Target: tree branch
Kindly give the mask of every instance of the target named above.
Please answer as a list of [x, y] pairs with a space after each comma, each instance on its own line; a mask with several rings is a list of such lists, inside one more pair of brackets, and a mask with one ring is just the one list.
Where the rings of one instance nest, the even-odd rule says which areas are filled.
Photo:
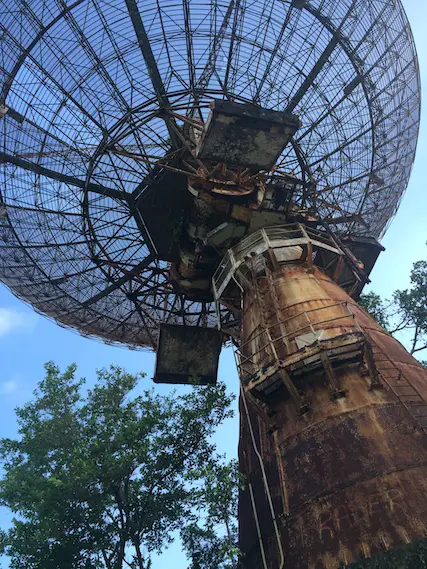
[[108, 557], [104, 549], [102, 549], [102, 554], [104, 561], [105, 565], [107, 568], [108, 569], [113, 569], [112, 566], [111, 561]]
[[425, 349], [427, 349], [427, 343], [422, 346], [418, 348], [415, 348], [411, 353], [411, 354], [421, 351]]
[[226, 528], [229, 545], [229, 548], [228, 555], [232, 564], [233, 566], [235, 561], [235, 560], [232, 552], [233, 544], [229, 522], [229, 516], [227, 511], [224, 507], [223, 510], [223, 515]]
[[418, 326], [416, 326], [413, 339], [411, 351], [410, 350], [411, 355], [413, 355], [415, 351], [419, 351], [417, 350], [416, 349], [416, 344], [417, 344], [419, 332], [420, 331]]
[[390, 330], [389, 331], [390, 334], [393, 334], [406, 328], [411, 327], [411, 328], [414, 326], [409, 326], [409, 324], [410, 320], [405, 318], [405, 319], [400, 322], [394, 329]]
[[120, 489], [113, 488], [113, 492], [116, 500], [116, 503], [118, 507], [121, 525], [120, 531], [118, 559], [119, 562], [118, 567], [121, 568], [125, 557], [125, 547], [127, 539], [127, 520], [125, 520], [123, 504], [120, 495]]
[[134, 541], [134, 545], [137, 557], [139, 569], [145, 569], [144, 564], [145, 566], [144, 561], [141, 552], [140, 545], [139, 541], [136, 539]]

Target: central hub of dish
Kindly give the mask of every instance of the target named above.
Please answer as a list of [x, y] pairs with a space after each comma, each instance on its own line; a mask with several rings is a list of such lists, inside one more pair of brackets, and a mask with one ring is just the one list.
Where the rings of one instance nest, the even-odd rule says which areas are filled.
[[[195, 147], [188, 162], [195, 161], [196, 168], [188, 177], [188, 188], [193, 197], [193, 201], [180, 243], [180, 257], [171, 267], [171, 281], [174, 286], [189, 297], [206, 299], [211, 297], [211, 284], [212, 272], [219, 260], [218, 254], [224, 253], [227, 248], [238, 242], [241, 238], [266, 222], [258, 223], [254, 219], [265, 213], [267, 185], [275, 193], [271, 180], [277, 174], [273, 167], [300, 125], [299, 118], [292, 114], [268, 110], [253, 105], [215, 100], [210, 103], [210, 112], [203, 129], [194, 135]], [[270, 213], [274, 213], [269, 202]], [[279, 221], [276, 216], [274, 223]]]

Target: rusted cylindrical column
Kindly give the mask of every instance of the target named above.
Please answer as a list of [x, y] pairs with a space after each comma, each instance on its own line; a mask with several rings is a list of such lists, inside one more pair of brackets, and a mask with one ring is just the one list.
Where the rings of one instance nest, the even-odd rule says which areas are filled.
[[[281, 563], [280, 548], [285, 556], [285, 569], [336, 569], [377, 553], [385, 554], [394, 548], [427, 537], [427, 438], [423, 425], [427, 428], [427, 374], [420, 364], [405, 351], [401, 344], [387, 334], [336, 284], [319, 269], [308, 270], [301, 265], [275, 267], [270, 274], [260, 273], [244, 295], [242, 353], [252, 362], [269, 370], [275, 357], [284, 362], [316, 337], [322, 341], [329, 338], [345, 339], [356, 330], [363, 330], [368, 338], [383, 389], [372, 389], [372, 380], [365, 366], [351, 358], [333, 369], [333, 374], [345, 396], [334, 399], [326, 370], [294, 376], [293, 383], [298, 391], [303, 394], [310, 410], [302, 414], [285, 387], [268, 400], [268, 404], [259, 403], [247, 388], [245, 397], [253, 434], [251, 437], [246, 408], [242, 400], [240, 451], [240, 465], [249, 482], [240, 497], [240, 541], [244, 569], [264, 569], [262, 548], [268, 569], [279, 569]], [[273, 351], [260, 339], [267, 328], [274, 345]], [[274, 512], [274, 520], [268, 498], [270, 494]], [[275, 523], [281, 539], [276, 536]]]

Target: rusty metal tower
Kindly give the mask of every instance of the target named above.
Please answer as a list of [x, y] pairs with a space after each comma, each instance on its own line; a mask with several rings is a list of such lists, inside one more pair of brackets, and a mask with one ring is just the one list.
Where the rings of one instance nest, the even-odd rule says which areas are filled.
[[233, 342], [240, 377], [241, 409], [240, 464], [248, 483], [240, 498], [240, 540], [243, 569], [336, 569], [375, 555], [387, 557], [395, 549], [427, 536], [427, 376], [422, 367], [357, 305], [357, 299], [382, 248], [379, 242], [406, 188], [415, 153], [420, 110], [418, 65], [411, 32], [400, 0], [117, 0], [0, 1], [0, 280], [40, 312], [87, 336], [157, 351], [156, 382], [215, 382], [219, 352], [225, 341]]

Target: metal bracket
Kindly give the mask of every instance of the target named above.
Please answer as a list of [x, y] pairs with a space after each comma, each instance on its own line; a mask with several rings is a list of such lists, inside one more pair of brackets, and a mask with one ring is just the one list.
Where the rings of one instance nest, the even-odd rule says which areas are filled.
[[295, 404], [298, 410], [298, 414], [301, 415], [309, 411], [310, 409], [309, 405], [304, 402], [304, 398], [302, 397], [292, 381], [292, 380], [285, 368], [280, 368], [278, 371], [278, 375], [279, 375], [284, 385]]
[[307, 2], [307, 0], [292, 0], [292, 7], [297, 8], [295, 9], [300, 9], [300, 10], [304, 8]]
[[379, 376], [378, 369], [377, 369], [373, 355], [372, 347], [368, 340], [367, 340], [364, 345], [363, 351], [364, 359], [368, 373], [370, 377], [371, 381], [370, 389], [373, 390], [378, 389], [382, 389], [383, 387], [380, 381]]
[[265, 423], [269, 432], [273, 432], [277, 430], [277, 425], [270, 418], [275, 414], [269, 410], [272, 409], [264, 402], [256, 398], [251, 392], [247, 391], [246, 393], [250, 401], [250, 403], [256, 407], [258, 411], [260, 416]]
[[339, 383], [336, 377], [335, 372], [327, 354], [324, 350], [320, 352], [320, 357], [328, 379], [328, 381], [331, 387], [331, 398], [334, 400], [347, 396], [345, 390], [340, 389]]

